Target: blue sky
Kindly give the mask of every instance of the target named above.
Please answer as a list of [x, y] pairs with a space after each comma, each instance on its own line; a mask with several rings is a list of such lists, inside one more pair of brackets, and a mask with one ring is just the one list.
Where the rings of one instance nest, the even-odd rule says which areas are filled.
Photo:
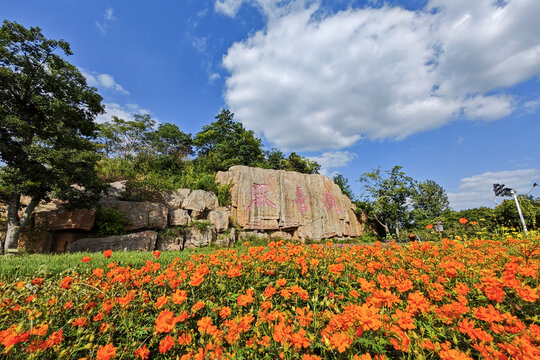
[[[128, 118], [134, 113], [147, 112], [160, 122], [175, 122], [183, 131], [195, 134], [223, 108], [230, 109], [246, 127], [255, 131], [268, 149], [276, 145], [286, 152], [295, 151], [318, 160], [327, 175], [339, 172], [348, 178], [355, 194], [362, 195], [362, 185], [355, 180], [363, 173], [379, 167], [386, 170], [400, 164], [407, 174], [418, 180], [433, 179], [445, 188], [455, 209], [494, 205], [491, 186], [494, 182], [503, 183], [523, 193], [528, 192], [534, 182], [540, 182], [540, 37], [540, 2], [536, 0], [508, 0], [354, 1], [219, 0], [177, 1], [3, 1], [2, 17], [28, 26], [39, 26], [47, 37], [69, 41], [74, 53], [68, 60], [81, 69], [90, 84], [98, 87], [108, 112], [98, 120], [105, 121], [113, 115]], [[537, 188], [530, 194], [540, 196]]]

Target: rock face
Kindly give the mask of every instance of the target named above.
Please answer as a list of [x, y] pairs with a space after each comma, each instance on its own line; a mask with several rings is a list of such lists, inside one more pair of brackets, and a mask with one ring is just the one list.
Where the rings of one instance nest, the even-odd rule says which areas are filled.
[[149, 251], [154, 250], [156, 244], [157, 232], [153, 231], [142, 231], [144, 232], [134, 233], [126, 235], [114, 236], [102, 238], [87, 238], [78, 240], [67, 245], [66, 250], [68, 252], [78, 252], [87, 251], [96, 252], [104, 251], [108, 249], [114, 250]]
[[210, 226], [205, 229], [200, 229], [196, 227], [191, 227], [186, 230], [185, 241], [183, 248], [191, 248], [202, 247], [207, 246], [214, 242], [216, 238], [216, 230], [214, 226]]
[[81, 208], [83, 209], [65, 210], [53, 211], [49, 214], [46, 227], [48, 231], [67, 230], [71, 230], [75, 229], [87, 231], [91, 230], [94, 224], [96, 217], [96, 209], [89, 209]]
[[163, 229], [167, 226], [168, 214], [168, 210], [166, 206], [160, 203], [144, 202], [138, 202], [118, 201], [115, 205], [118, 211], [126, 215], [126, 217], [131, 223], [125, 227], [126, 231], [141, 229]]
[[221, 233], [227, 230], [229, 226], [229, 217], [230, 211], [226, 208], [218, 208], [214, 210], [213, 210], [208, 213], [208, 220], [215, 226], [217, 231]]
[[231, 214], [245, 231], [255, 230], [268, 232], [283, 231], [291, 234], [293, 238], [302, 239], [319, 239], [335, 237], [359, 236], [363, 234], [363, 226], [358, 220], [354, 212], [354, 206], [347, 196], [343, 195], [339, 187], [329, 177], [279, 170], [272, 170], [242, 166], [233, 166], [226, 172], [218, 172], [217, 177], [217, 183], [230, 184], [232, 205]]
[[187, 210], [195, 211], [199, 213], [202, 213], [208, 210], [216, 209], [219, 205], [218, 199], [214, 193], [208, 192], [201, 190], [195, 190], [189, 194], [189, 195], [183, 202], [182, 207]]
[[169, 225], [178, 226], [186, 226], [191, 222], [191, 218], [189, 215], [187, 210], [181, 209], [177, 209], [173, 211], [169, 211]]
[[163, 198], [166, 204], [170, 211], [175, 211], [173, 210], [181, 209], [183, 205], [183, 202], [187, 199], [190, 194], [191, 190], [187, 189], [181, 188], [175, 191], [169, 191], [164, 194]]

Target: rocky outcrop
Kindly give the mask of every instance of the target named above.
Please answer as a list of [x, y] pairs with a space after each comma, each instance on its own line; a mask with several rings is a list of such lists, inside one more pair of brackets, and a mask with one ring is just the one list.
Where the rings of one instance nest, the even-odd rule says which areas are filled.
[[81, 252], [83, 251], [98, 252], [104, 251], [108, 249], [119, 251], [151, 251], [155, 249], [157, 236], [157, 232], [153, 231], [144, 231], [125, 235], [113, 236], [102, 238], [89, 238], [81, 239], [67, 245], [66, 250], [69, 252]]
[[187, 210], [181, 209], [177, 209], [173, 211], [169, 210], [169, 225], [174, 226], [186, 226], [191, 222], [191, 218]]
[[217, 231], [221, 233], [222, 232], [226, 231], [229, 227], [229, 217], [230, 213], [228, 209], [221, 207], [223, 208], [218, 208], [209, 212], [207, 217], [210, 222], [215, 226]]
[[188, 210], [195, 211], [201, 213], [215, 209], [219, 206], [219, 203], [217, 197], [214, 193], [201, 190], [195, 190], [190, 193], [188, 197], [183, 201], [182, 208]]
[[240, 166], [233, 166], [226, 172], [218, 172], [217, 177], [218, 183], [230, 185], [232, 204], [231, 215], [245, 231], [255, 230], [269, 232], [279, 231], [289, 233], [293, 238], [302, 239], [319, 239], [335, 237], [352, 237], [362, 235], [363, 229], [354, 212], [354, 206], [347, 196], [343, 195], [339, 187], [328, 177], [316, 174], [312, 175], [280, 170], [273, 170]]
[[185, 240], [183, 248], [192, 248], [208, 246], [216, 240], [216, 228], [212, 225], [204, 228], [195, 226], [190, 227], [186, 229]]
[[48, 231], [67, 230], [74, 230], [74, 229], [86, 231], [90, 231], [94, 225], [96, 217], [96, 209], [89, 209], [83, 208], [81, 209], [51, 211], [48, 216], [46, 227]]
[[170, 212], [179, 209], [183, 208], [183, 202], [187, 199], [190, 194], [191, 190], [188, 189], [181, 188], [175, 191], [169, 191], [164, 194], [163, 198]]
[[124, 227], [126, 231], [141, 229], [163, 229], [167, 226], [168, 218], [168, 209], [164, 204], [148, 202], [137, 202], [119, 201], [114, 205], [118, 211], [124, 214], [130, 223]]

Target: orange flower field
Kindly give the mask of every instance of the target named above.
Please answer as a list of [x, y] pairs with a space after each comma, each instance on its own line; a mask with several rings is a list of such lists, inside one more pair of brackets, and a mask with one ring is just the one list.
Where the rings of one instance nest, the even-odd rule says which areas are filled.
[[490, 240], [452, 241], [444, 239], [440, 242], [382, 245], [342, 245], [324, 244], [302, 245], [280, 241], [244, 249], [217, 250], [213, 253], [193, 255], [187, 260], [165, 263], [158, 252], [139, 269], [115, 262], [115, 253], [97, 254], [93, 257], [110, 256], [107, 268], [94, 268], [90, 257], [81, 258], [83, 271], [47, 278], [32, 278], [15, 283], [5, 278], [0, 278], [0, 356], [12, 359], [42, 358], [89, 359], [311, 359], [540, 359], [539, 255], [538, 240]]

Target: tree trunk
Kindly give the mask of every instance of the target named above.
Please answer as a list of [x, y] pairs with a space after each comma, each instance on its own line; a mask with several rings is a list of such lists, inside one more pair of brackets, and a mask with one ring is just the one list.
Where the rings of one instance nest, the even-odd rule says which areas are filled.
[[9, 203], [8, 208], [7, 229], [3, 252], [6, 254], [11, 250], [16, 250], [18, 245], [18, 239], [21, 232], [27, 224], [33, 211], [39, 202], [41, 200], [37, 197], [33, 197], [30, 203], [24, 212], [21, 218], [19, 220], [18, 212], [21, 194], [19, 193], [13, 195]]
[[396, 241], [399, 241], [399, 222], [396, 222], [396, 230], [395, 228], [396, 235], [397, 239], [396, 237]]

